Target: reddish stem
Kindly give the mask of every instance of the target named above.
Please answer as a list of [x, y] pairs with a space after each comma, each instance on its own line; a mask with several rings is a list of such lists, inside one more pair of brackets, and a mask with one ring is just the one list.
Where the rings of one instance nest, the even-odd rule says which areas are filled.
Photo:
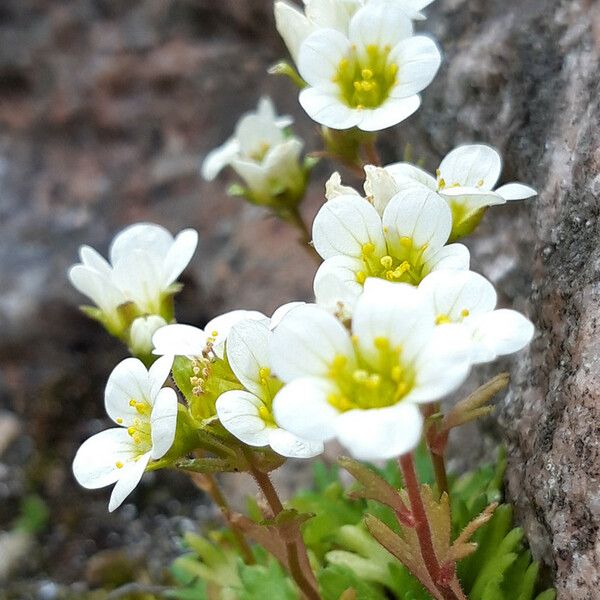
[[[426, 433], [426, 441], [434, 470], [437, 485], [440, 496], [444, 493], [449, 494], [449, 485], [443, 453], [445, 449], [445, 443], [440, 449], [440, 434], [436, 423], [431, 423], [428, 427]], [[423, 407], [423, 414], [426, 420], [440, 411], [440, 405], [437, 403]]]
[[421, 494], [412, 454], [406, 454], [400, 457], [399, 461], [410, 502], [413, 516], [415, 520], [415, 530], [418, 539], [423, 562], [433, 581], [445, 600], [458, 600], [453, 591], [444, 585], [447, 579], [447, 574], [443, 571], [436, 554], [431, 530], [428, 517]]

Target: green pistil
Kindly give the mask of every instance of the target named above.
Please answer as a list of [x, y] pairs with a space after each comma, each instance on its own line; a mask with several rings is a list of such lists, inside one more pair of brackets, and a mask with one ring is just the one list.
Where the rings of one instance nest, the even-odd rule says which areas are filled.
[[388, 98], [391, 90], [397, 82], [398, 70], [397, 64], [387, 62], [392, 47], [387, 46], [383, 48], [373, 45], [366, 47], [366, 55], [359, 57], [356, 47], [352, 48], [348, 56], [339, 63], [337, 72], [333, 81], [338, 84], [342, 100], [350, 107], [359, 109], [370, 108], [376, 108], [382, 105]]
[[400, 241], [399, 248], [396, 252], [380, 257], [375, 254], [375, 246], [371, 243], [365, 244], [362, 249], [362, 258], [365, 269], [356, 273], [356, 279], [361, 285], [369, 277], [374, 277], [396, 282], [408, 283], [417, 286], [428, 273], [423, 257], [428, 244], [418, 247], [414, 245], [412, 239], [404, 237]]
[[357, 365], [349, 365], [346, 356], [337, 356], [330, 367], [329, 378], [336, 384], [337, 390], [328, 397], [328, 402], [339, 410], [344, 412], [354, 409], [372, 409], [393, 406], [402, 400], [410, 391], [414, 385], [414, 373], [412, 367], [403, 365], [402, 360], [402, 348], [392, 348], [387, 339], [381, 338], [376, 341], [376, 347], [379, 353], [379, 367], [376, 372], [360, 354], [355, 339], [355, 352], [357, 359]]

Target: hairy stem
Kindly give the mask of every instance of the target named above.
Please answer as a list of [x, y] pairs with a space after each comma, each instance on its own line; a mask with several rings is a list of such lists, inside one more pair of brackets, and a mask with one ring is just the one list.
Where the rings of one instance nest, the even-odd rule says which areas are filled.
[[445, 600], [461, 600], [461, 596], [448, 587], [439, 585], [442, 579], [442, 569], [436, 554], [430, 524], [421, 493], [412, 454], [406, 454], [400, 457], [399, 461], [415, 522], [415, 528], [423, 562], [440, 593]]
[[[317, 588], [314, 575], [311, 570], [306, 548], [303, 542], [299, 528], [294, 541], [286, 542], [286, 548], [289, 572], [301, 591], [308, 600], [322, 600]], [[252, 452], [248, 451], [246, 455], [250, 467], [250, 471], [275, 517], [281, 513], [284, 509], [283, 505], [269, 475], [256, 467], [253, 458]]]
[[232, 512], [230, 507], [216, 479], [212, 474], [206, 473], [202, 474], [198, 473], [191, 473], [190, 477], [197, 487], [206, 492], [212, 499], [221, 511], [225, 521], [235, 539], [245, 563], [249, 565], [255, 564], [254, 556], [242, 530], [230, 520], [230, 516]]
[[299, 242], [317, 263], [321, 263], [322, 259], [312, 244], [312, 235], [300, 212], [296, 207], [287, 212], [284, 218], [289, 223], [297, 229], [300, 234]]
[[[433, 465], [438, 491], [440, 496], [444, 493], [450, 493], [448, 480], [444, 456], [435, 449], [436, 441], [438, 436], [439, 426], [434, 422], [429, 424], [426, 433], [426, 441], [430, 457]], [[427, 406], [423, 408], [423, 414], [426, 420], [440, 411], [440, 407], [439, 402]]]

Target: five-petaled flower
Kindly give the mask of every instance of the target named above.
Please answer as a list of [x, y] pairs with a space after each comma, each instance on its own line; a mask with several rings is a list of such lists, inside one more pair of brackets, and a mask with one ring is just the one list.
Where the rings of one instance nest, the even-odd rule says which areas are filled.
[[300, 160], [303, 144], [300, 139], [287, 133], [287, 128], [293, 123], [291, 118], [277, 116], [272, 101], [264, 96], [259, 102], [257, 111], [248, 113], [241, 118], [236, 127], [235, 135], [222, 146], [209, 153], [202, 165], [202, 175], [207, 180], [214, 180], [225, 167], [230, 166], [241, 178], [247, 186], [243, 193], [247, 199], [257, 204], [275, 207], [292, 207], [302, 198], [306, 184], [306, 172]]
[[[373, 4], [383, 0], [304, 0], [304, 9], [300, 10], [297, 6], [284, 0], [280, 0], [275, 3], [275, 16], [277, 29], [286, 44], [293, 59], [297, 61], [299, 50], [303, 41], [312, 33], [321, 29], [334, 29], [347, 35], [351, 18], [359, 9], [368, 4]], [[417, 20], [425, 19], [420, 11], [433, 2], [433, 0], [393, 0], [395, 4], [403, 10], [409, 18]]]
[[315, 248], [325, 260], [315, 276], [314, 287], [317, 303], [331, 310], [342, 309], [349, 312], [360, 295], [367, 277], [378, 277], [389, 281], [408, 283], [416, 286], [432, 271], [443, 269], [468, 269], [470, 260], [469, 250], [462, 244], [447, 244], [452, 225], [451, 211], [446, 202], [435, 193], [423, 187], [412, 186], [393, 195], [389, 201], [381, 205], [382, 214], [369, 202], [356, 194], [336, 195], [321, 208], [313, 223], [313, 240]]
[[177, 422], [178, 404], [176, 392], [172, 388], [163, 387], [171, 369], [172, 359], [166, 356], [156, 361], [148, 371], [138, 359], [128, 358], [118, 364], [109, 377], [105, 392], [105, 407], [108, 415], [119, 427], [108, 429], [93, 436], [83, 443], [74, 458], [73, 471], [78, 482], [86, 488], [95, 489], [114, 484], [108, 510], [113, 511], [119, 506], [138, 484], [149, 462], [164, 457], [174, 442]]
[[336, 437], [356, 458], [370, 460], [391, 458], [413, 450], [421, 438], [423, 421], [418, 405], [436, 401], [457, 388], [466, 378], [470, 369], [470, 341], [460, 331], [436, 326], [433, 311], [413, 286], [369, 278], [354, 311], [351, 333], [330, 313], [315, 305], [301, 306], [290, 311], [274, 331], [271, 344], [271, 362], [275, 374], [286, 383], [274, 400], [274, 417], [281, 426], [303, 438], [324, 442]]
[[276, 452], [285, 457], [300, 458], [314, 457], [323, 451], [323, 444], [319, 441], [308, 441], [279, 426], [273, 414], [272, 406], [274, 398], [282, 386], [282, 382], [272, 375], [269, 356], [269, 341], [272, 334], [269, 319], [259, 320], [246, 320], [234, 325], [227, 339], [226, 346], [227, 357], [233, 371], [245, 389], [227, 391], [218, 398], [216, 404], [217, 414], [223, 426], [236, 437], [246, 444], [257, 447], [269, 446]]
[[528, 319], [518, 312], [510, 309], [496, 309], [497, 295], [493, 285], [481, 275], [470, 271], [438, 271], [427, 276], [420, 284], [419, 291], [425, 301], [431, 308], [435, 316], [436, 324], [444, 327], [448, 326], [462, 328], [472, 341], [471, 361], [476, 364], [494, 361], [498, 357], [519, 351], [530, 342], [534, 334], [534, 326]]
[[529, 186], [519, 183], [509, 183], [494, 190], [502, 169], [502, 159], [496, 150], [486, 145], [477, 144], [461, 146], [449, 153], [443, 160], [436, 172], [436, 178], [418, 167], [407, 163], [396, 163], [385, 168], [399, 184], [406, 184], [410, 182], [423, 185], [444, 197], [451, 208], [453, 216], [453, 227], [452, 238], [456, 239], [472, 232], [481, 219], [487, 207], [503, 204], [509, 201], [526, 199], [535, 196], [537, 192]]
[[313, 120], [328, 127], [341, 130], [356, 127], [365, 131], [377, 131], [393, 126], [407, 118], [419, 108], [421, 101], [419, 93], [431, 83], [441, 63], [441, 54], [435, 42], [427, 36], [413, 36], [413, 23], [397, 2], [371, 2], [356, 12], [350, 20], [347, 34], [332, 28], [318, 29], [301, 43], [298, 58], [298, 70], [309, 86], [300, 92], [299, 102]]
[[139, 223], [126, 228], [114, 238], [109, 251], [110, 263], [89, 246], [81, 246], [80, 251], [81, 263], [72, 267], [69, 272], [69, 278], [76, 289], [91, 299], [99, 307], [84, 307], [85, 312], [102, 323], [110, 333], [122, 339], [128, 336], [128, 331], [133, 321], [139, 316], [158, 315], [168, 322], [173, 318], [172, 296], [179, 290], [176, 280], [189, 263], [197, 247], [198, 235], [194, 229], [184, 230], [174, 238], [167, 230], [157, 224]]

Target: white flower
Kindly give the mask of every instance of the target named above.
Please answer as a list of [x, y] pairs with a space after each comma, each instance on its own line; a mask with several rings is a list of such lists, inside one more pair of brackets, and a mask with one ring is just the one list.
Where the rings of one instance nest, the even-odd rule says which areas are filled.
[[176, 324], [168, 325], [156, 331], [152, 339], [154, 348], [153, 353], [160, 356], [185, 356], [192, 358], [201, 356], [208, 347], [209, 343], [215, 355], [219, 358], [223, 358], [226, 340], [233, 326], [237, 323], [244, 320], [268, 320], [267, 316], [257, 311], [235, 310], [216, 317], [207, 323], [204, 329], [184, 324]]
[[[275, 16], [277, 28], [294, 60], [297, 61], [299, 49], [303, 41], [312, 33], [320, 29], [330, 28], [347, 34], [351, 18], [359, 9], [368, 4], [372, 4], [382, 0], [304, 0], [304, 10], [286, 1], [280, 0], [275, 3]], [[420, 11], [434, 1], [432, 0], [394, 0], [394, 4], [400, 7], [410, 19], [423, 19], [424, 15]]]
[[129, 347], [133, 355], [143, 357], [151, 354], [154, 347], [152, 342], [152, 338], [155, 332], [161, 328], [166, 326], [167, 322], [161, 317], [157, 315], [150, 315], [152, 316], [140, 317], [133, 321], [129, 335]]
[[333, 28], [319, 29], [306, 38], [301, 45], [298, 58], [298, 67], [300, 74], [309, 86], [300, 92], [299, 101], [311, 118], [321, 124], [334, 129], [348, 129], [354, 127], [367, 131], [378, 131], [394, 125], [409, 117], [419, 108], [421, 100], [418, 94], [431, 83], [441, 63], [441, 54], [434, 41], [424, 36], [413, 36], [413, 22], [396, 2], [372, 2], [356, 12], [350, 21], [347, 34]]
[[419, 292], [435, 314], [436, 324], [442, 327], [453, 326], [460, 326], [472, 340], [472, 363], [490, 362], [500, 356], [517, 352], [526, 346], [531, 340], [534, 334], [533, 324], [525, 317], [516, 311], [504, 309], [496, 310], [497, 296], [493, 285], [479, 274], [469, 271], [439, 271], [426, 276], [419, 286]]
[[148, 371], [138, 359], [130, 358], [118, 364], [110, 375], [105, 392], [105, 407], [109, 416], [119, 427], [106, 430], [91, 437], [79, 448], [73, 463], [73, 471], [76, 479], [83, 486], [90, 489], [101, 488], [115, 483], [108, 508], [111, 512], [119, 506], [138, 484], [150, 460], [161, 459], [168, 451], [174, 442], [177, 422], [178, 403], [175, 390], [162, 387], [170, 372], [172, 360], [166, 356], [155, 362]]
[[303, 145], [301, 140], [286, 133], [286, 129], [292, 122], [291, 117], [277, 117], [272, 101], [264, 96], [259, 102], [257, 111], [243, 116], [237, 125], [235, 135], [221, 147], [209, 153], [202, 166], [202, 175], [208, 181], [214, 180], [221, 170], [230, 165], [244, 181], [250, 190], [253, 201], [262, 204], [272, 204], [278, 196], [285, 195], [294, 198], [302, 193], [307, 180], [299, 160]]
[[[271, 375], [269, 356], [269, 339], [272, 334], [268, 320], [244, 320], [233, 326], [227, 339], [226, 347], [227, 357], [234, 373], [245, 389], [226, 392], [219, 397], [216, 403], [217, 414], [223, 426], [236, 437], [246, 444], [257, 447], [269, 446], [283, 456], [295, 458], [310, 458], [323, 452], [323, 444], [319, 442], [311, 442], [303, 439], [278, 426], [272, 412], [272, 400], [281, 387], [282, 383]], [[287, 307], [286, 312], [292, 309]]]
[[390, 164], [386, 169], [399, 183], [414, 182], [421, 184], [438, 193], [447, 200], [452, 210], [455, 226], [459, 228], [463, 224], [489, 206], [504, 204], [508, 201], [527, 199], [534, 196], [538, 193], [530, 187], [520, 183], [509, 183], [494, 190], [502, 169], [502, 159], [496, 150], [486, 145], [466, 145], [457, 148], [448, 154], [441, 163], [435, 177], [415, 166], [407, 163]]
[[368, 460], [387, 459], [411, 451], [419, 442], [424, 424], [418, 404], [436, 401], [455, 390], [467, 377], [470, 367], [470, 341], [459, 332], [435, 326], [433, 312], [415, 287], [369, 278], [355, 308], [351, 333], [330, 313], [314, 305], [301, 306], [291, 311], [274, 331], [271, 344], [271, 363], [275, 374], [288, 384], [276, 395], [273, 406], [276, 421], [284, 428], [303, 438], [324, 442], [335, 437], [358, 459]]
[[338, 311], [340, 302], [346, 310], [351, 310], [367, 277], [377, 277], [392, 281], [418, 285], [424, 277], [433, 271], [443, 269], [469, 269], [469, 250], [461, 244], [446, 245], [452, 226], [451, 212], [447, 204], [437, 194], [422, 187], [413, 186], [394, 195], [387, 204], [381, 216], [373, 205], [356, 194], [335, 197], [324, 205], [316, 216], [313, 226], [313, 240], [315, 248], [325, 260], [316, 274], [314, 287], [317, 303], [331, 310]]
[[146, 223], [139, 223], [126, 228], [115, 237], [109, 249], [110, 265], [98, 252], [87, 246], [80, 247], [81, 263], [71, 267], [69, 277], [74, 287], [92, 300], [99, 310], [89, 308], [88, 312], [103, 322], [110, 332], [120, 336], [130, 324], [132, 316], [157, 314], [170, 321], [171, 308], [164, 302], [178, 290], [174, 283], [190, 261], [196, 249], [198, 238], [197, 232], [189, 228], [174, 237], [162, 226]]

